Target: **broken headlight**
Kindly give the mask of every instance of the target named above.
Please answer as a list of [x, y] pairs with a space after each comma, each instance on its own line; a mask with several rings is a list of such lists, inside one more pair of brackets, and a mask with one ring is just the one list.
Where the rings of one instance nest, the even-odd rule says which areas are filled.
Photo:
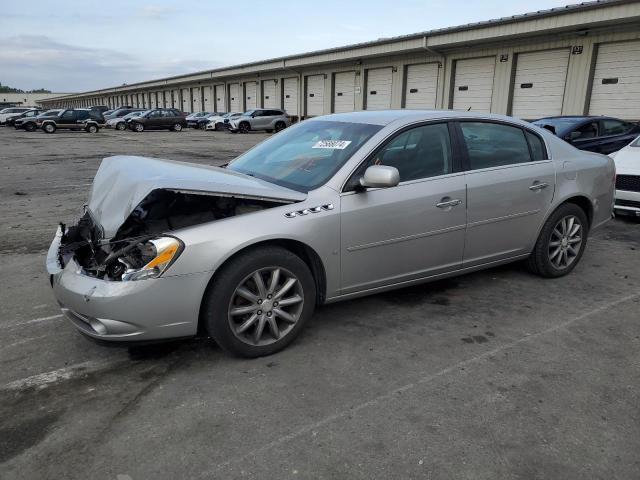
[[123, 281], [130, 281], [151, 278], [156, 278], [163, 274], [167, 269], [177, 258], [183, 250], [183, 245], [181, 241], [173, 237], [162, 237], [139, 244], [136, 248], [137, 251], [135, 256], [138, 261], [132, 263], [130, 254], [119, 257], [117, 262], [125, 268], [120, 279]]

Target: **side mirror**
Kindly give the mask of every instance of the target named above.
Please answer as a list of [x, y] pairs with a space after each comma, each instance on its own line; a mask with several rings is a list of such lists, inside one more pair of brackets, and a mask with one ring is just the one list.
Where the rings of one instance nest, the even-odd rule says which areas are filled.
[[365, 188], [387, 188], [397, 186], [400, 180], [400, 177], [398, 169], [394, 167], [382, 165], [374, 165], [367, 168], [363, 176], [360, 180], [360, 185]]

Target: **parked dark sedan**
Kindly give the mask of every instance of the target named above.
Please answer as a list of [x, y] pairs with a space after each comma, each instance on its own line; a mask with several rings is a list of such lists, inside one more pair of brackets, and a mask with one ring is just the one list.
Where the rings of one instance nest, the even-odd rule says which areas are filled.
[[175, 131], [180, 131], [187, 126], [185, 115], [181, 112], [175, 109], [166, 109], [162, 108], [149, 110], [137, 117], [130, 119], [128, 123], [129, 128], [137, 132], [141, 132], [147, 129], [167, 129]]
[[7, 118], [6, 122], [6, 126], [12, 126], [16, 127], [16, 121], [23, 119], [30, 118], [34, 118], [43, 113], [43, 109], [32, 109], [34, 110], [29, 110], [20, 114]]
[[624, 121], [616, 118], [596, 116], [559, 116], [539, 119], [533, 122], [537, 126], [548, 129], [558, 136], [579, 149], [604, 154], [608, 154], [619, 150], [628, 144], [640, 134], [640, 124]]

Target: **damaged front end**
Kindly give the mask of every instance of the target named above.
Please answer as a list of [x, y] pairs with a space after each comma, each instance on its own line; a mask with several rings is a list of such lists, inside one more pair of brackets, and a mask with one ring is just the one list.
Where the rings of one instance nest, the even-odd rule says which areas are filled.
[[279, 206], [291, 202], [272, 199], [255, 198], [205, 192], [195, 192], [173, 189], [157, 189], [150, 192], [133, 210], [111, 238], [105, 238], [103, 227], [94, 219], [90, 208], [85, 209], [84, 214], [76, 225], [68, 227], [61, 223], [47, 258], [48, 271], [52, 274], [59, 272], [71, 261], [75, 262], [81, 274], [107, 281], [129, 281], [160, 277], [179, 256], [185, 247], [178, 238], [170, 235], [171, 231]]

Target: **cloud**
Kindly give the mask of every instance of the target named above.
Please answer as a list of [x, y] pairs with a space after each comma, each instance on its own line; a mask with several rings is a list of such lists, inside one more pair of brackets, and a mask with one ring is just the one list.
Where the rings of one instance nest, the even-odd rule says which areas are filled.
[[178, 12], [175, 8], [166, 6], [158, 5], [144, 5], [139, 11], [139, 16], [144, 19], [163, 20]]
[[0, 43], [4, 46], [0, 51], [0, 63], [3, 67], [0, 79], [2, 84], [24, 89], [43, 88], [61, 92], [92, 90], [168, 76], [183, 74], [213, 68], [217, 65], [210, 62], [172, 58], [159, 60], [147, 59], [143, 60], [130, 54], [110, 49], [81, 47], [58, 42], [46, 36], [34, 35], [22, 35], [0, 39]]

